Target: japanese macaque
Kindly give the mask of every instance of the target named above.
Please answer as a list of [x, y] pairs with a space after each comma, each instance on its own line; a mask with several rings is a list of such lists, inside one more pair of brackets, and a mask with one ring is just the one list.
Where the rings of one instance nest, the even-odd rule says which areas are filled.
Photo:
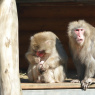
[[76, 67], [78, 75], [79, 80], [81, 83], [82, 88], [85, 90], [87, 89], [89, 85], [93, 82], [90, 78], [95, 76], [95, 28], [91, 25], [87, 23], [87, 22], [83, 20], [78, 20], [80, 21], [74, 21], [69, 23], [68, 30], [69, 42], [71, 53], [73, 60], [74, 63]]
[[63, 82], [65, 80], [66, 76], [66, 70], [67, 60], [68, 58], [66, 52], [65, 52], [59, 39], [53, 32], [47, 31], [43, 31], [45, 32], [41, 32], [36, 34], [31, 37], [30, 46], [28, 52], [26, 53], [26, 57], [29, 62], [28, 75], [30, 81], [35, 82], [41, 82], [50, 83]]

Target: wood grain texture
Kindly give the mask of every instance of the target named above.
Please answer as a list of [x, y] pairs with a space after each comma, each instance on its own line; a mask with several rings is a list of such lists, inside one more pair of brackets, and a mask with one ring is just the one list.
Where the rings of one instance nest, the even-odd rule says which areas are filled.
[[0, 0], [0, 95], [22, 95], [21, 93], [21, 89], [19, 75], [19, 57], [18, 40], [18, 20], [16, 4], [15, 0]]
[[[21, 86], [23, 90], [30, 90], [37, 89], [35, 90], [40, 89], [80, 89], [81, 87], [80, 83], [22, 83]], [[95, 88], [95, 84], [94, 84], [89, 87], [90, 88]]]

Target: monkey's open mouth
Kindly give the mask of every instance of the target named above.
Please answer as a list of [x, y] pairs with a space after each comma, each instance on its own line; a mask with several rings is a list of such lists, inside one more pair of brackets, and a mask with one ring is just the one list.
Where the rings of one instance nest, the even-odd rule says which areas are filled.
[[49, 53], [45, 53], [45, 51], [37, 51], [36, 54], [36, 56], [40, 57], [42, 59], [39, 61], [46, 61], [50, 55]]
[[78, 40], [81, 41], [83, 41], [83, 39]]
[[38, 57], [43, 57], [45, 54], [45, 52], [43, 51], [37, 51], [36, 54]]
[[78, 39], [77, 42], [83, 42], [83, 39]]

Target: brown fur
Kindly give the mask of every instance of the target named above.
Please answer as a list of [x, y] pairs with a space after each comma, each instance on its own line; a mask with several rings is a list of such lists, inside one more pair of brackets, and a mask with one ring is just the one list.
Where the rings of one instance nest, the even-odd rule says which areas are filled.
[[[31, 40], [29, 49], [27, 53], [26, 54], [26, 58], [27, 58], [29, 62], [28, 75], [30, 81], [37, 82], [47, 82], [51, 83], [56, 82], [63, 82], [66, 76], [66, 70], [65, 72], [67, 60], [67, 56], [64, 50], [63, 49], [61, 44], [57, 36], [52, 32], [48, 31], [46, 31], [38, 33], [31, 37]], [[35, 51], [42, 51], [44, 50], [45, 52], [45, 56], [42, 58], [38, 58], [40, 57], [35, 56]], [[39, 59], [40, 60], [44, 61], [45, 62], [41, 65], [38, 63], [40, 63]], [[33, 73], [34, 71], [34, 75]], [[40, 71], [42, 72], [39, 72]]]
[[[81, 81], [82, 85], [82, 86], [85, 90], [88, 86], [88, 83], [87, 82], [88, 78], [93, 77], [95, 74], [95, 28], [91, 25], [87, 23], [87, 22], [83, 20], [78, 20], [80, 21], [74, 21], [69, 23], [68, 29], [69, 43], [71, 51], [72, 57], [76, 67], [78, 74], [79, 80]], [[74, 29], [78, 29], [76, 28], [81, 28], [85, 29], [84, 36], [83, 34], [84, 38], [84, 42], [81, 44], [77, 44], [77, 40], [76, 42], [75, 37], [76, 35], [74, 33]]]

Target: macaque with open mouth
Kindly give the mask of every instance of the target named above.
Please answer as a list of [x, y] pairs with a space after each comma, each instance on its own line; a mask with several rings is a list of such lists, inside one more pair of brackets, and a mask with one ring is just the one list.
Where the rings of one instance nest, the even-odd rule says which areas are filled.
[[30, 81], [35, 82], [41, 82], [50, 83], [63, 82], [65, 80], [66, 76], [66, 72], [67, 58], [68, 60], [66, 53], [63, 48], [61, 43], [58, 37], [52, 32], [48, 31], [44, 31], [44, 32], [37, 33], [31, 37], [30, 46], [28, 52], [26, 53], [26, 57], [29, 62], [28, 75]]

